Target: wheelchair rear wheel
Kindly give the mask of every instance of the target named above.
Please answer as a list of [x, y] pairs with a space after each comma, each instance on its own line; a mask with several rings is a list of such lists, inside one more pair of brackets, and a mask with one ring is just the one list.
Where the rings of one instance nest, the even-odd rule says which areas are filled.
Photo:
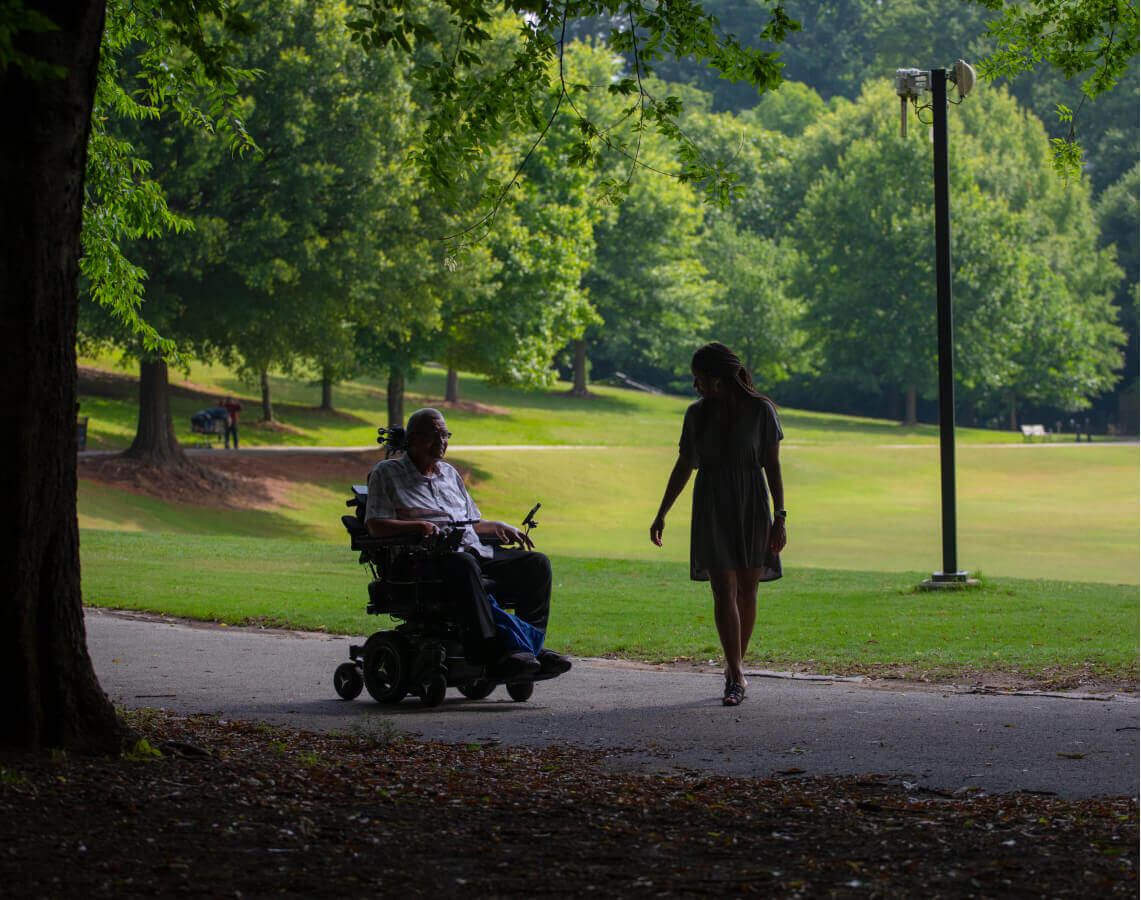
[[363, 672], [365, 686], [375, 701], [382, 703], [399, 703], [408, 692], [409, 667], [406, 643], [394, 633], [380, 633], [369, 640], [365, 647]]

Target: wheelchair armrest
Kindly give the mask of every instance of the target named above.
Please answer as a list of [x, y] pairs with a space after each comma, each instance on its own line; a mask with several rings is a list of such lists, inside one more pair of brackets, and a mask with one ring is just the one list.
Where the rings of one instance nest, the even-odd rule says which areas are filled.
[[352, 537], [351, 549], [358, 551], [373, 552], [389, 548], [406, 547], [414, 547], [421, 543], [421, 537], [411, 536], [375, 537], [368, 535], [354, 535]]
[[374, 552], [393, 547], [412, 547], [420, 543], [422, 539], [415, 535], [401, 535], [385, 537], [373, 537], [357, 516], [344, 515], [342, 521], [351, 538], [351, 548], [356, 551]]

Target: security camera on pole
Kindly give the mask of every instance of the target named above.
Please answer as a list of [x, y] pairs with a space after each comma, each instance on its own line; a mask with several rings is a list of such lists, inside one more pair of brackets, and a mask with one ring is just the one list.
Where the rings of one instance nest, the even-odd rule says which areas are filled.
[[[906, 138], [910, 103], [915, 106], [917, 115], [924, 108], [930, 108], [934, 163], [935, 229], [937, 300], [942, 528], [943, 568], [921, 583], [921, 589], [963, 588], [980, 583], [958, 568], [955, 499], [953, 337], [950, 236], [948, 141], [947, 115], [948, 111], [947, 81], [957, 86], [960, 103], [975, 84], [974, 68], [960, 59], [949, 75], [946, 69], [898, 69], [896, 73], [896, 91], [900, 98], [901, 137]], [[919, 107], [919, 98], [928, 91], [931, 96], [929, 107]]]

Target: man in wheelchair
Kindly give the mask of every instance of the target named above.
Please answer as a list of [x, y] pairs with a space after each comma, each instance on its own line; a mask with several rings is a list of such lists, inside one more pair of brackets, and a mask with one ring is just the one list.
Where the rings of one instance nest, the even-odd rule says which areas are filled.
[[[536, 655], [504, 645], [498, 636], [484, 578], [494, 581], [497, 604], [513, 608], [516, 617], [544, 632], [548, 623], [552, 576], [549, 558], [534, 549], [529, 536], [505, 522], [483, 520], [458, 471], [444, 460], [450, 435], [442, 413], [426, 407], [413, 413], [407, 424], [403, 457], [379, 461], [370, 474], [364, 524], [372, 537], [410, 536], [430, 539], [450, 523], [467, 522], [460, 545], [454, 552], [439, 554], [432, 559], [454, 605], [466, 660], [487, 667], [488, 676], [502, 680], [557, 675], [571, 669], [570, 658], [545, 648]], [[504, 546], [486, 546], [484, 536]]]

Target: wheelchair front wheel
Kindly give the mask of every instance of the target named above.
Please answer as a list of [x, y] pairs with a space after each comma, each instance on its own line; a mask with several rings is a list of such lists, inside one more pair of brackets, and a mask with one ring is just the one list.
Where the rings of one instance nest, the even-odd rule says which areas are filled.
[[337, 693], [342, 699], [353, 700], [360, 694], [364, 686], [364, 680], [356, 664], [351, 662], [346, 662], [339, 665], [335, 671], [334, 678], [334, 686]]
[[463, 696], [469, 699], [478, 700], [484, 699], [492, 693], [495, 687], [495, 683], [485, 678], [476, 678], [465, 683], [458, 685], [458, 689]]
[[376, 702], [392, 704], [399, 703], [408, 692], [409, 665], [403, 640], [391, 633], [384, 633], [368, 642], [365, 647], [363, 673], [365, 687]]
[[525, 681], [521, 682], [510, 682], [505, 685], [509, 695], [515, 702], [522, 702], [528, 700], [532, 695], [534, 688], [534, 681]]

